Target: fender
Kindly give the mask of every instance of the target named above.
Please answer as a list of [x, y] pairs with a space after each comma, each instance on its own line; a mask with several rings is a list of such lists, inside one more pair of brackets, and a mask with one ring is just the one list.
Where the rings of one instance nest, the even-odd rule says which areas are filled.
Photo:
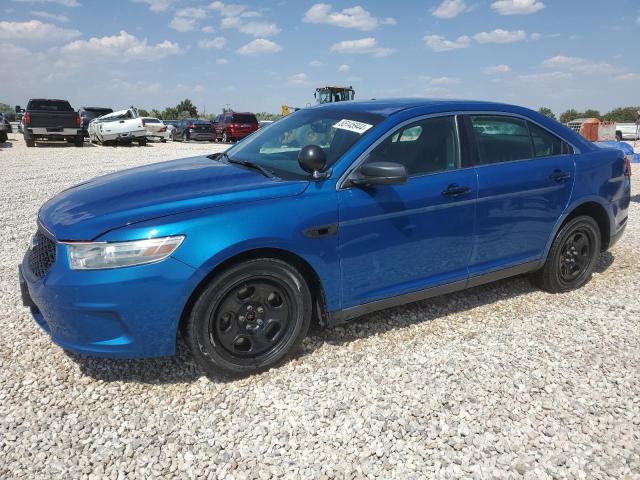
[[612, 210], [611, 204], [605, 202], [601, 197], [593, 195], [584, 196], [574, 200], [564, 211], [554, 226], [552, 233], [545, 247], [544, 253], [542, 259], [543, 263], [547, 257], [552, 244], [558, 232], [565, 221], [571, 214], [575, 210], [582, 205], [586, 203], [596, 203], [603, 207], [607, 214], [610, 226], [610, 232], [615, 232], [615, 221]]

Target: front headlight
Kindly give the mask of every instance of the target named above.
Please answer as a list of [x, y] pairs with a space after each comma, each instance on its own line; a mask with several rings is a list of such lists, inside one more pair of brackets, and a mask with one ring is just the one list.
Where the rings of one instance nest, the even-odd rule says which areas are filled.
[[171, 255], [180, 245], [185, 237], [181, 235], [132, 241], [108, 243], [104, 242], [78, 243], [67, 243], [68, 253], [71, 269], [78, 270], [86, 270], [116, 268], [145, 264], [161, 261]]

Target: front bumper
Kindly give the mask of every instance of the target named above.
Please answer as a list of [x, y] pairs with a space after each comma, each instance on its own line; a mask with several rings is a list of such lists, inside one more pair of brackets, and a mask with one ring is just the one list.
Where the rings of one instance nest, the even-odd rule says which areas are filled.
[[65, 245], [57, 244], [57, 260], [50, 270], [41, 278], [35, 278], [28, 267], [28, 251], [19, 270], [20, 282], [23, 304], [29, 307], [35, 320], [50, 336], [55, 343], [66, 349], [83, 355], [121, 358], [154, 357], [175, 354], [177, 330], [182, 312], [194, 287], [194, 269], [171, 257], [157, 263], [118, 269], [83, 271], [69, 270]]

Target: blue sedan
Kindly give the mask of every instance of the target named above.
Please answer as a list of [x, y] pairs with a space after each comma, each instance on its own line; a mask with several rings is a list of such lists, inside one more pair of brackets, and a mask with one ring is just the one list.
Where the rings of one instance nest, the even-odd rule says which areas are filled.
[[110, 174], [68, 189], [41, 206], [36, 231], [19, 271], [24, 303], [57, 345], [82, 354], [110, 357], [140, 357], [174, 355], [179, 331], [203, 370], [238, 375], [272, 367], [298, 348], [312, 322], [330, 326], [374, 311], [526, 273], [547, 292], [566, 292], [587, 283], [600, 253], [616, 243], [625, 229], [630, 198], [630, 166], [622, 151], [598, 148], [555, 121], [521, 107], [487, 102], [411, 100], [346, 102], [303, 109], [259, 131], [223, 153], [160, 163]]

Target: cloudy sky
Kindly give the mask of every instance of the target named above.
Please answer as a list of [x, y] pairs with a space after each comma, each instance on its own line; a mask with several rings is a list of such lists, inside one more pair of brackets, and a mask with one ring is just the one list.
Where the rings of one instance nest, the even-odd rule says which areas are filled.
[[0, 0], [0, 48], [4, 65], [0, 74], [0, 102], [23, 105], [29, 97], [68, 98], [74, 107], [92, 106], [163, 108], [187, 97], [208, 112], [218, 111], [226, 104], [237, 110], [278, 112], [283, 103], [300, 107], [312, 102], [314, 88], [322, 84], [353, 85], [359, 98], [408, 97], [457, 97], [504, 101], [536, 108], [544, 104], [559, 112], [570, 107], [608, 109], [619, 105], [640, 104], [640, 66], [637, 59], [640, 40], [640, 4], [635, 0], [473, 0], [334, 1], [330, 3], [297, 0], [237, 3], [179, 0]]

